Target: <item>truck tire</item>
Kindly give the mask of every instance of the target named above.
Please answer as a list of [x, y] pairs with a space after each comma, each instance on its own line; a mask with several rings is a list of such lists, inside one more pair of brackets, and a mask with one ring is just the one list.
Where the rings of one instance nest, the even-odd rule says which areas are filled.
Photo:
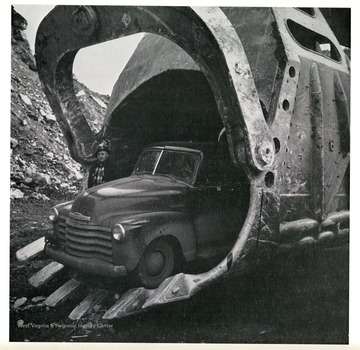
[[147, 288], [155, 288], [159, 286], [164, 280], [172, 275], [174, 271], [175, 265], [175, 254], [173, 249], [171, 245], [163, 239], [159, 239], [151, 242], [146, 248], [135, 271], [136, 277], [141, 285]]

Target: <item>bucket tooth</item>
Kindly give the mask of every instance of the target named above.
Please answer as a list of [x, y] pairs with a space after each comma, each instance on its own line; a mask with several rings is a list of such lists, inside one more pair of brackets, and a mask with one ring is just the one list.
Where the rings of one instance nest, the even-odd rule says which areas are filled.
[[37, 288], [41, 287], [43, 285], [53, 278], [57, 273], [61, 271], [64, 267], [65, 266], [60, 263], [56, 262], [51, 262], [51, 263], [47, 265], [31, 277], [28, 280], [29, 284], [34, 287]]
[[142, 287], [140, 288], [136, 288], [130, 290], [126, 293], [103, 315], [102, 319], [111, 319], [120, 318], [139, 313], [143, 312], [142, 307], [146, 301], [152, 294], [155, 291], [153, 290], [146, 289]]
[[101, 304], [106, 298], [108, 295], [108, 291], [101, 289], [96, 289], [89, 294], [80, 304], [78, 304], [70, 314], [69, 317], [72, 320], [78, 320], [82, 318], [84, 316], [96, 306]]
[[144, 303], [143, 307], [144, 309], [150, 307], [168, 303], [182, 300], [189, 299], [194, 292], [197, 285], [193, 278], [196, 276], [182, 273], [177, 274], [177, 275], [170, 277], [163, 281], [161, 285], [157, 288], [148, 300]]
[[45, 305], [50, 307], [54, 307], [56, 306], [70, 296], [79, 287], [81, 283], [77, 280], [75, 279], [71, 279], [60, 287], [48, 297], [45, 301]]
[[16, 252], [16, 256], [19, 261], [24, 261], [32, 258], [36, 256], [41, 253], [44, 249], [45, 241], [45, 237], [42, 237], [37, 240], [31, 243], [20, 249]]

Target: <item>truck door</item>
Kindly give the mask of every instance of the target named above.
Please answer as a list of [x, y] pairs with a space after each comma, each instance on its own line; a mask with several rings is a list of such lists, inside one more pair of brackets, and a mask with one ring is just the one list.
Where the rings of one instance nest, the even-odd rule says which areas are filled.
[[217, 162], [216, 166], [206, 165], [201, 169], [200, 177], [194, 193], [195, 209], [195, 223], [197, 239], [197, 247], [198, 251], [205, 251], [210, 255], [215, 254], [216, 250], [231, 248], [240, 230], [245, 217], [248, 206], [249, 198], [249, 187], [242, 174], [240, 175], [239, 170], [230, 164], [226, 163], [221, 165]]

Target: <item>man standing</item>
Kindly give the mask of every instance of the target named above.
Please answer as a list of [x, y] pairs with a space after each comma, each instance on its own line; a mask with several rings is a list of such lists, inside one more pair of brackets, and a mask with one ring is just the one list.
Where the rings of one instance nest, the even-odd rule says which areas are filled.
[[112, 167], [109, 161], [110, 147], [108, 141], [103, 141], [97, 146], [96, 153], [97, 161], [92, 164], [90, 168], [88, 179], [88, 188], [116, 179], [115, 178]]

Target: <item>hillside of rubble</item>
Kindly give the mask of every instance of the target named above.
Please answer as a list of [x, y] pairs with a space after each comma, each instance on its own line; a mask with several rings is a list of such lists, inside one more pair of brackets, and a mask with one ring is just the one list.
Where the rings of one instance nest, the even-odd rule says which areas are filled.
[[[85, 170], [71, 158], [61, 130], [43, 91], [38, 75], [35, 60], [30, 48], [25, 32], [27, 25], [27, 20], [13, 9], [12, 14], [11, 61], [11, 132], [10, 145], [11, 149], [10, 170], [10, 200], [47, 200], [52, 197], [56, 198], [72, 196], [82, 188], [83, 179], [86, 174]], [[92, 129], [96, 132], [100, 130], [107, 105], [109, 100], [109, 96], [104, 96], [90, 90], [75, 78], [74, 85], [76, 94], [83, 107], [84, 113]]]

